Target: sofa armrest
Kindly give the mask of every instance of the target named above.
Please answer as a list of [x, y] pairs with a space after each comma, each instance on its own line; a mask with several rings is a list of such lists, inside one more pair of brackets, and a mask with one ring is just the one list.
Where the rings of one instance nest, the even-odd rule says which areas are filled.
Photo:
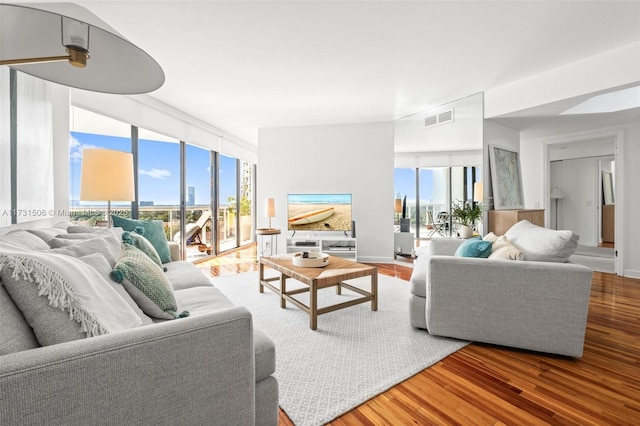
[[581, 265], [544, 262], [536, 262], [453, 257], [449, 256], [432, 256], [428, 262], [426, 290], [426, 325], [431, 334], [579, 357], [582, 355], [590, 295], [592, 273], [590, 269]]
[[57, 424], [74, 425], [135, 424], [167, 424], [254, 425], [255, 399], [255, 383], [252, 317], [245, 308], [235, 307], [205, 315], [174, 320], [122, 332], [29, 350], [0, 357], [0, 418], [3, 424]]
[[169, 240], [168, 244], [170, 252], [170, 255], [171, 261], [177, 261], [182, 260], [181, 257], [180, 245], [177, 243]]

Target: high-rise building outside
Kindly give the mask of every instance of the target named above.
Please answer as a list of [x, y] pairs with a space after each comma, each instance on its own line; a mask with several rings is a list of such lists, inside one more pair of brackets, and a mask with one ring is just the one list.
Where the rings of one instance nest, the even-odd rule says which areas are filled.
[[187, 206], [194, 206], [195, 204], [195, 187], [191, 186], [188, 187]]

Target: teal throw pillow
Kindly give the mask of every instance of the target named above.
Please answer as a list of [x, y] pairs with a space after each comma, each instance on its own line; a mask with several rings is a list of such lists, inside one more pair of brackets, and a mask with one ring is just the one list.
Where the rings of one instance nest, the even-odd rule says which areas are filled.
[[149, 240], [135, 232], [124, 231], [122, 234], [122, 241], [127, 244], [131, 245], [137, 248], [147, 255], [148, 257], [164, 271], [165, 269], [158, 254], [156, 250]]
[[459, 246], [455, 253], [455, 256], [462, 257], [488, 258], [491, 253], [492, 243], [489, 241], [484, 241], [478, 237], [476, 237], [467, 240]]
[[144, 229], [144, 236], [153, 246], [156, 250], [162, 263], [166, 263], [171, 262], [170, 250], [164, 230], [164, 225], [162, 221], [158, 220], [152, 220], [146, 221], [124, 218], [118, 216], [112, 215], [113, 226], [123, 228], [123, 230], [131, 232], [136, 230], [137, 226]]
[[125, 244], [120, 257], [111, 275], [114, 281], [121, 283], [145, 314], [154, 318], [167, 319], [188, 316], [186, 311], [178, 316], [177, 309], [178, 309], [172, 286], [163, 271], [145, 254], [134, 246]]

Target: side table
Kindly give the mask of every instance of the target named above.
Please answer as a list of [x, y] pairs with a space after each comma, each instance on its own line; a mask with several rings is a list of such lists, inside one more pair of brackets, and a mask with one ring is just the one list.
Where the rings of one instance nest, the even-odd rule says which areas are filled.
[[269, 237], [268, 248], [269, 246], [269, 251], [268, 255], [273, 257], [274, 253], [274, 236], [275, 238], [275, 255], [278, 252], [277, 247], [278, 236], [281, 232], [280, 229], [270, 228], [257, 228], [256, 233], [259, 238], [259, 245], [258, 256], [259, 258], [265, 256], [267, 251], [264, 247], [264, 241], [265, 237]]

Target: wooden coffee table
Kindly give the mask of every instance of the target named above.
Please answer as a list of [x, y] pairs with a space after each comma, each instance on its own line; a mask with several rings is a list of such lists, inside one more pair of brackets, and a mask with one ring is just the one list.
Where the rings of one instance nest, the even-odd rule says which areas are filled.
[[[378, 292], [377, 287], [377, 268], [337, 257], [329, 256], [329, 264], [322, 268], [306, 268], [294, 266], [292, 262], [292, 254], [260, 257], [259, 274], [259, 291], [263, 294], [265, 286], [280, 296], [280, 307], [285, 309], [287, 300], [310, 315], [310, 328], [314, 331], [317, 327], [317, 317], [322, 314], [362, 303], [371, 302], [371, 310], [377, 311]], [[336, 286], [336, 294], [341, 294], [341, 289], [345, 288], [362, 295], [362, 297], [318, 309], [318, 289]], [[371, 276], [371, 291], [369, 292], [345, 283], [343, 281], [366, 276]], [[286, 290], [286, 281], [289, 277], [306, 285], [305, 287], [292, 290]], [[280, 277], [264, 278], [264, 266], [270, 267], [281, 273]], [[309, 306], [294, 298], [293, 295], [309, 291]], [[280, 281], [279, 288], [270, 283], [274, 281]]]

